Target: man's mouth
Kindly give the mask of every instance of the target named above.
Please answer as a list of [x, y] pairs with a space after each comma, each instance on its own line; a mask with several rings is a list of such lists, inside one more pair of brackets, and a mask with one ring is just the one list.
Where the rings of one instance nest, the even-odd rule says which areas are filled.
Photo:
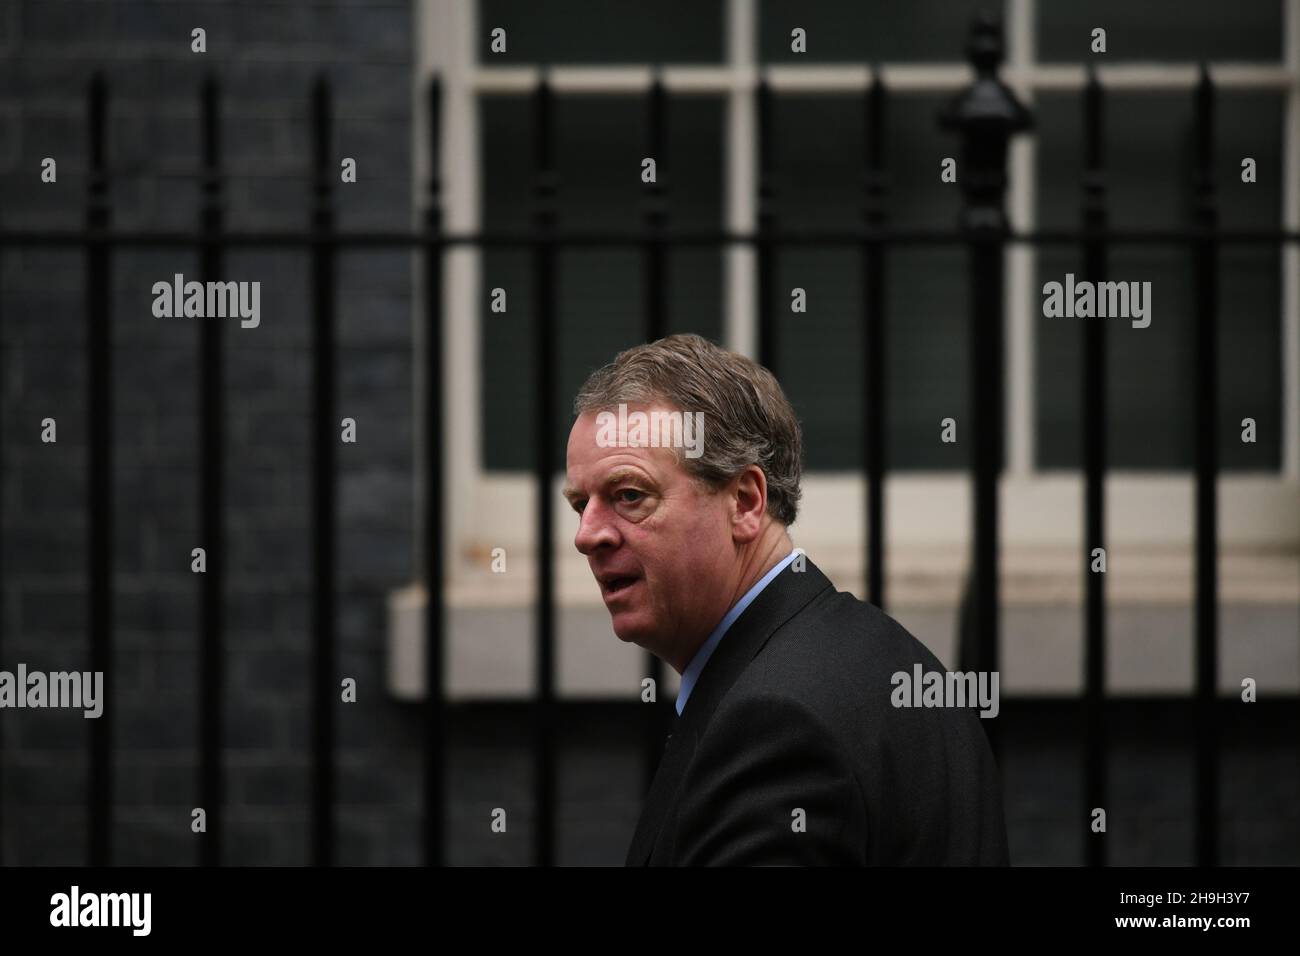
[[608, 599], [620, 595], [641, 579], [637, 576], [605, 576], [600, 579], [600, 584], [603, 596]]

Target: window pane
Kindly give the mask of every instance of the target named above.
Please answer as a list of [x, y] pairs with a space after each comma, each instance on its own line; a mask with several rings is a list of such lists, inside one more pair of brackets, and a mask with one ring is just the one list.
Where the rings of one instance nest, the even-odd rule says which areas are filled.
[[[647, 154], [645, 99], [625, 96], [565, 96], [557, 99], [555, 116], [560, 226], [567, 229], [635, 228], [642, 222], [645, 188], [640, 179], [640, 160]], [[483, 255], [483, 291], [481, 301], [484, 466], [490, 469], [519, 469], [531, 467], [536, 349], [534, 287], [529, 253], [515, 249], [487, 248]], [[644, 340], [644, 279], [641, 253], [629, 247], [573, 248], [560, 252], [556, 278], [559, 366], [557, 373], [555, 455], [563, 462], [573, 396], [587, 374], [622, 349]], [[717, 228], [722, 221], [722, 157], [723, 101], [717, 97], [673, 97], [668, 105], [667, 162], [657, 170], [667, 198], [670, 226]], [[531, 224], [533, 176], [531, 160], [533, 122], [530, 97], [487, 97], [482, 100], [483, 221], [486, 228], [526, 228]], [[722, 329], [722, 251], [688, 246], [667, 254], [669, 332], [694, 331], [717, 341]], [[508, 311], [503, 314], [490, 311], [489, 290], [506, 288]]]
[[[654, 62], [693, 63], [719, 63], [726, 57], [723, 39], [725, 0], [657, 0], [653, 3], [619, 3], [597, 0], [480, 0], [478, 53], [481, 64], [547, 63], [552, 64]], [[491, 52], [491, 32], [498, 27], [506, 31], [506, 52]]]
[[[1144, 0], [1140, 4], [1127, 0], [1092, 0], [1088, 3], [1046, 2], [1038, 2], [1039, 58], [1045, 61], [1226, 60], [1280, 60], [1282, 53], [1282, 3], [1275, 0], [1227, 3], [1222, 0]], [[1091, 53], [1093, 28], [1105, 28], [1107, 53]]]
[[[886, 260], [886, 427], [889, 467], [904, 469], [937, 469], [965, 467], [966, 445], [939, 442], [941, 418], [963, 418], [966, 409], [968, 301], [964, 252], [958, 247], [903, 247], [889, 250]], [[806, 428], [806, 458], [809, 469], [855, 469], [861, 467], [864, 267], [860, 248], [791, 247], [780, 253], [773, 311], [778, 322], [778, 373]], [[774, 99], [773, 185], [777, 227], [850, 227], [862, 223], [864, 134], [862, 96], [779, 96]], [[955, 226], [960, 201], [958, 189], [939, 185], [939, 158], [954, 151], [953, 137], [938, 130], [934, 114], [947, 97], [939, 95], [897, 95], [891, 99], [886, 118], [887, 210], [893, 224], [916, 226]], [[799, 286], [807, 291], [807, 313], [791, 312], [791, 290]]]
[[[760, 0], [760, 60], [766, 62], [801, 63], [813, 62], [922, 61], [965, 61], [964, 49], [970, 24], [980, 9], [1000, 10], [1002, 5], [983, 0], [948, 0], [944, 4], [922, 3], [906, 0]], [[806, 53], [791, 51], [793, 29], [802, 28], [806, 35]]]
[[[1151, 326], [1140, 330], [1124, 319], [1045, 318], [1041, 315], [1042, 283], [1064, 280], [1067, 271], [1082, 279], [1080, 252], [1059, 247], [1040, 249], [1036, 291], [1036, 373], [1039, 405], [1038, 458], [1041, 467], [1076, 467], [1081, 459], [1080, 383], [1083, 321], [1108, 322], [1108, 437], [1113, 466], [1124, 468], [1184, 468], [1193, 465], [1196, 427], [1192, 414], [1197, 385], [1194, 372], [1195, 293], [1192, 252], [1189, 247], [1117, 245], [1110, 252], [1110, 277], [1117, 281], [1151, 281]], [[1221, 246], [1219, 273], [1219, 433], [1222, 466], [1226, 469], [1267, 470], [1279, 467], [1281, 418], [1280, 253], [1275, 247]], [[1191, 226], [1189, 155], [1193, 118], [1191, 93], [1118, 92], [1107, 96], [1106, 141], [1111, 219], [1116, 227]], [[1277, 93], [1236, 91], [1218, 94], [1216, 166], [1220, 220], [1225, 229], [1280, 226], [1283, 98]], [[1041, 224], [1048, 227], [1079, 223], [1082, 95], [1053, 93], [1039, 97], [1038, 195]], [[1240, 160], [1248, 155], [1258, 162], [1258, 182], [1242, 183]], [[1255, 418], [1258, 428], [1257, 444], [1240, 442], [1241, 418]]]

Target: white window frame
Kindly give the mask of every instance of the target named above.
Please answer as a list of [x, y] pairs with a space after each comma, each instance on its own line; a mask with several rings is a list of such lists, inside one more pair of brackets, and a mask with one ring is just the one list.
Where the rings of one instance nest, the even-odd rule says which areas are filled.
[[[446, 341], [442, 386], [447, 409], [445, 475], [448, 494], [446, 560], [454, 600], [473, 601], [478, 590], [473, 565], [494, 546], [512, 547], [527, 568], [535, 528], [532, 473], [486, 471], [481, 458], [479, 393], [481, 252], [465, 245], [448, 252], [444, 306]], [[533, 66], [484, 66], [475, 62], [479, 29], [477, 0], [427, 0], [418, 6], [415, 81], [414, 190], [421, 207], [427, 181], [424, 89], [432, 70], [440, 73], [444, 89], [442, 197], [447, 230], [472, 233], [480, 228], [479, 98], [483, 93], [528, 92], [538, 80]], [[1008, 460], [1001, 491], [1016, 508], [1001, 508], [1000, 535], [1007, 548], [1077, 550], [1081, 540], [1082, 476], [1076, 471], [1041, 471], [1034, 468], [1035, 396], [1034, 383], [1035, 249], [1017, 243], [1009, 247], [1006, 266], [1006, 427]], [[1223, 549], [1296, 549], [1300, 540], [1300, 248], [1288, 243], [1282, 255], [1281, 339], [1283, 350], [1281, 468], [1276, 471], [1226, 474], [1219, 479], [1220, 539]], [[726, 95], [727, 226], [742, 232], [756, 227], [756, 128], [753, 106], [758, 30], [758, 0], [726, 0], [726, 63], [666, 67], [663, 74], [668, 90]], [[961, 573], [970, 525], [968, 475], [892, 471], [886, 481], [886, 527], [891, 579], [911, 562], [929, 568], [950, 562], [954, 581]], [[1112, 471], [1107, 476], [1107, 541], [1113, 547], [1186, 549], [1193, 539], [1193, 476], [1188, 472]], [[1300, 229], [1300, 0], [1284, 2], [1284, 58], [1280, 64], [1211, 63], [1211, 73], [1219, 89], [1272, 89], [1286, 91], [1283, 204], [1285, 229]], [[812, 556], [860, 570], [863, 496], [859, 472], [817, 472], [805, 476], [805, 507], [791, 533]], [[1039, 90], [1081, 90], [1086, 78], [1083, 65], [1037, 63], [1034, 45], [1037, 0], [1006, 0], [1007, 61], [1001, 76], [1030, 105]], [[751, 356], [755, 351], [756, 279], [753, 249], [736, 246], [725, 251], [724, 336], [727, 345]], [[647, 90], [652, 77], [648, 65], [553, 67], [551, 78], [558, 93], [627, 93]], [[775, 91], [848, 92], [864, 90], [869, 78], [865, 65], [768, 66], [765, 71]], [[1117, 63], [1098, 67], [1106, 89], [1192, 89], [1198, 76], [1195, 64]], [[973, 78], [968, 65], [884, 62], [883, 77], [891, 91], [957, 91]], [[1017, 231], [1034, 228], [1036, 135], [1018, 137], [1011, 151], [1010, 220]], [[559, 519], [556, 538], [561, 602], [590, 598], [585, 563], [572, 547], [572, 526]], [[417, 462], [421, 462], [422, 312], [418, 291], [415, 305]], [[413, 547], [418, 568], [422, 522], [419, 493]], [[529, 574], [508, 576], [521, 584], [518, 600], [531, 600]], [[558, 480], [553, 491], [559, 515], [565, 513]], [[502, 590], [495, 584], [486, 591], [499, 600]]]

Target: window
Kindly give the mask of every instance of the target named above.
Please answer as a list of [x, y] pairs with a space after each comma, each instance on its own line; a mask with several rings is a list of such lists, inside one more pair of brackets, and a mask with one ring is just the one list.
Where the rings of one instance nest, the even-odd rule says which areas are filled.
[[[630, 229], [642, 221], [643, 188], [639, 178], [641, 158], [647, 155], [645, 97], [564, 95], [556, 99], [555, 136], [562, 227]], [[532, 407], [536, 326], [530, 252], [497, 247], [483, 251], [484, 293], [481, 297], [483, 458], [486, 469], [528, 469], [532, 460], [531, 414], [519, 412]], [[570, 422], [566, 412], [587, 372], [644, 338], [643, 255], [636, 249], [570, 247], [559, 252], [557, 283], [560, 363], [555, 400], [560, 417], [554, 438], [558, 462], [563, 460]], [[714, 228], [722, 217], [722, 138], [724, 103], [717, 95], [672, 100], [667, 124], [668, 164], [670, 214], [676, 226]], [[483, 223], [486, 228], [517, 229], [531, 226], [533, 206], [533, 117], [531, 96], [484, 96], [480, 109], [483, 144]], [[722, 295], [722, 252], [715, 248], [672, 248], [667, 254], [669, 331], [694, 331], [717, 339], [721, 333]], [[507, 312], [492, 313], [486, 292], [493, 287], [507, 290]]]
[[[970, 80], [963, 48], [979, 0], [934, 4], [840, 0], [734, 0], [646, 5], [512, 0], [451, 0], [478, 59], [455, 68], [467, 102], [459, 158], [474, 164], [447, 181], [449, 202], [462, 202], [461, 229], [528, 226], [532, 200], [530, 95], [539, 64], [554, 66], [560, 210], [566, 226], [636, 227], [643, 216], [639, 161], [646, 153], [646, 89], [651, 67], [662, 66], [670, 94], [667, 193], [670, 223], [753, 230], [756, 216], [755, 68], [768, 68], [775, 95], [774, 200], [779, 226], [856, 224], [862, 212], [862, 94], [869, 63], [880, 61], [889, 90], [887, 211], [894, 224], [943, 227], [955, 224], [961, 197], [938, 183], [939, 161], [958, 147], [935, 123], [935, 110]], [[1300, 227], [1300, 185], [1287, 144], [1300, 143], [1300, 2], [1236, 4], [1229, 18], [1216, 2], [1163, 0], [1165, 15], [1115, 0], [1087, 5], [1007, 0], [1002, 7], [1007, 56], [1002, 73], [1039, 124], [1013, 148], [1008, 206], [1016, 229], [1079, 223], [1083, 68], [1098, 63], [1106, 92], [1108, 208], [1115, 226], [1176, 227], [1190, 222], [1186, 173], [1196, 64], [1207, 57], [1217, 86], [1216, 159], [1220, 221], [1227, 228]], [[1274, 480], [1273, 493], [1300, 473], [1300, 254], [1267, 246], [1224, 246], [1220, 258], [1220, 446], [1224, 471]], [[888, 252], [888, 435], [891, 476], [947, 476], [956, 503], [967, 458], [937, 441], [939, 419], [964, 416], [967, 399], [967, 276], [960, 248], [895, 247]], [[1113, 245], [1109, 265], [1115, 279], [1151, 279], [1155, 311], [1150, 329], [1110, 324], [1109, 421], [1111, 467], [1161, 477], [1185, 476], [1193, 452], [1192, 264], [1184, 246]], [[776, 305], [781, 378], [807, 427], [809, 483], [861, 467], [859, 362], [863, 278], [857, 249], [788, 249], [779, 255]], [[1080, 461], [1080, 327], [1042, 318], [1042, 283], [1082, 267], [1075, 248], [1009, 246], [1006, 291], [1008, 477], [1034, 482]], [[529, 260], [523, 250], [486, 249], [461, 279], [476, 326], [453, 333], [477, 344], [452, 353], [474, 358], [467, 374], [479, 399], [474, 426], [461, 431], [464, 481], [529, 481], [533, 328]], [[585, 373], [643, 335], [641, 258], [637, 250], [572, 250], [560, 254], [558, 410], [564, 411]], [[671, 330], [695, 330], [754, 354], [758, 285], [751, 249], [674, 249], [668, 257]], [[963, 504], [939, 505], [916, 527], [965, 526]], [[1070, 489], [1063, 496], [1057, 533], [1075, 534], [1077, 503]], [[907, 539], [915, 498], [909, 512], [889, 516], [890, 533]], [[1257, 421], [1257, 444], [1232, 441], [1245, 416]], [[808, 289], [808, 313], [789, 312], [789, 288]], [[488, 292], [508, 289], [508, 313], [491, 313]], [[1258, 161], [1258, 183], [1239, 182], [1243, 156]], [[790, 52], [790, 29], [807, 30], [808, 54]], [[1090, 53], [1091, 30], [1107, 29], [1106, 56]], [[508, 53], [489, 51], [494, 26], [507, 29]], [[561, 462], [569, 421], [562, 414], [553, 446]], [[837, 526], [861, 528], [855, 515], [844, 513]], [[1224, 521], [1236, 520], [1230, 494]]]

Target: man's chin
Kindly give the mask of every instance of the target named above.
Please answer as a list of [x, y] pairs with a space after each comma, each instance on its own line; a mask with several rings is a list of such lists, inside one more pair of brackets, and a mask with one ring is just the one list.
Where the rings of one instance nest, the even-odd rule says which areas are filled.
[[644, 639], [643, 632], [634, 627], [613, 625], [613, 630], [616, 636], [621, 641], [625, 643], [632, 643], [641, 645]]
[[622, 619], [622, 616], [615, 616], [611, 621], [612, 628], [616, 636], [624, 643], [633, 643], [648, 649], [648, 645], [654, 642], [654, 634], [641, 623], [634, 620]]

